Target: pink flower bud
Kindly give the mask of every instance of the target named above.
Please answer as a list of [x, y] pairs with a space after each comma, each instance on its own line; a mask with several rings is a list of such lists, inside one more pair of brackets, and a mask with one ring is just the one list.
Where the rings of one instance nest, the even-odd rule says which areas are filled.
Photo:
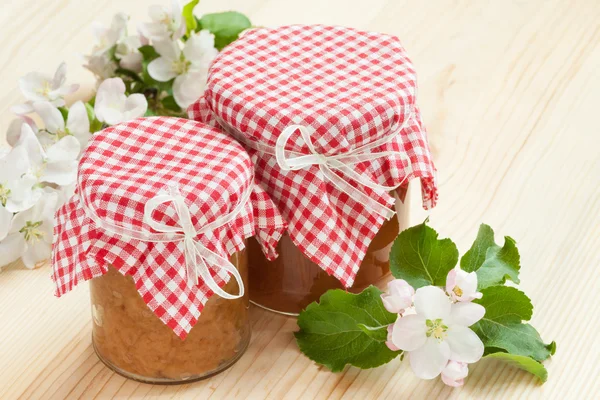
[[408, 308], [412, 306], [413, 297], [415, 292], [412, 286], [411, 286], [405, 281], [401, 279], [396, 279], [389, 282], [388, 284], [386, 293], [381, 294], [381, 298], [387, 311], [394, 313], [403, 313]]
[[466, 378], [468, 374], [468, 367], [467, 363], [458, 362], [450, 360], [444, 369], [441, 374], [442, 380], [446, 385], [453, 387], [458, 387], [464, 385], [464, 378]]

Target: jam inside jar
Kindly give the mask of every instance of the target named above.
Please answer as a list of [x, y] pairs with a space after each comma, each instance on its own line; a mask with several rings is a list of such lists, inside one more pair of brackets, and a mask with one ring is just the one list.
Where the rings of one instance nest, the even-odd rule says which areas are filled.
[[[266, 260], [258, 244], [254, 239], [250, 239], [248, 248], [249, 260], [250, 301], [263, 308], [286, 315], [296, 315], [312, 302], [319, 300], [320, 296], [330, 289], [345, 289], [338, 279], [330, 275], [306, 257], [294, 244], [288, 235], [284, 235], [279, 242], [277, 249], [279, 257], [273, 261]], [[397, 237], [400, 231], [408, 227], [408, 202], [397, 200], [395, 207], [397, 214], [389, 220], [384, 223], [372, 241], [363, 260], [353, 285], [347, 290], [353, 293], [359, 293], [371, 284], [383, 289], [392, 278], [389, 267], [389, 255], [392, 244]]]
[[[139, 294], [131, 276], [124, 276], [112, 267], [107, 273], [90, 281], [90, 287], [93, 322], [93, 345], [98, 356], [107, 366], [125, 377], [139, 381], [156, 384], [171, 384], [184, 383], [209, 377], [227, 368], [237, 361], [247, 348], [251, 333], [248, 315], [249, 301], [247, 292], [242, 298], [230, 300], [214, 295], [207, 302], [197, 322], [183, 341], [150, 310]], [[245, 250], [232, 255], [230, 260], [238, 269], [247, 288], [247, 254]], [[231, 279], [223, 288], [228, 293], [240, 293], [236, 279]]]

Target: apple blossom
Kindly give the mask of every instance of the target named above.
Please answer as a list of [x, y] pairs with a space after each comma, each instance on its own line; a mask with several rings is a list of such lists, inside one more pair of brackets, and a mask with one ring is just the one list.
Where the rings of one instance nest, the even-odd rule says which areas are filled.
[[34, 103], [33, 107], [42, 119], [45, 125], [45, 131], [51, 134], [54, 142], [57, 142], [64, 137], [70, 135], [74, 136], [79, 142], [81, 150], [86, 146], [88, 141], [91, 136], [90, 129], [90, 124], [85, 106], [81, 101], [76, 101], [69, 109], [66, 123], [60, 111], [49, 102], [42, 102]]
[[100, 85], [96, 94], [95, 107], [95, 114], [99, 121], [112, 125], [137, 118], [143, 116], [147, 110], [148, 104], [146, 99], [143, 94], [133, 94], [129, 96], [125, 96], [125, 85], [122, 79], [118, 78], [111, 78], [103, 81]]
[[176, 40], [182, 37], [186, 30], [186, 24], [182, 17], [182, 7], [178, 0], [171, 0], [171, 9], [170, 11], [159, 5], [150, 5], [148, 13], [152, 22], [143, 23], [138, 27], [144, 36], [154, 41], [170, 39]]
[[381, 294], [381, 299], [386, 310], [392, 313], [403, 313], [408, 308], [412, 306], [412, 299], [415, 292], [412, 286], [410, 286], [404, 279], [394, 279], [388, 283], [386, 293]]
[[448, 273], [446, 281], [446, 291], [451, 298], [455, 301], [470, 301], [474, 299], [478, 299], [482, 297], [481, 293], [477, 291], [477, 276], [475, 272], [468, 273], [457, 267], [453, 269]]
[[83, 66], [94, 74], [98, 80], [100, 82], [113, 76], [118, 66], [111, 58], [108, 53], [104, 53], [104, 54], [88, 56], [86, 57], [87, 63], [83, 65]]
[[31, 72], [19, 79], [19, 86], [23, 94], [28, 101], [24, 104], [18, 105], [11, 108], [12, 111], [20, 115], [29, 113], [33, 111], [32, 103], [40, 101], [48, 101], [57, 106], [64, 106], [64, 96], [77, 90], [80, 85], [66, 85], [66, 65], [63, 61], [58, 67], [53, 77], [48, 76], [44, 74], [36, 72]]
[[192, 34], [181, 50], [178, 42], [167, 40], [155, 42], [154, 46], [160, 57], [152, 61], [148, 66], [148, 71], [151, 77], [160, 82], [165, 82], [175, 79], [173, 83], [173, 96], [180, 107], [185, 108], [198, 99], [203, 93], [210, 64], [218, 52], [214, 46], [214, 37], [208, 30], [203, 30], [198, 33]]
[[458, 303], [452, 304], [442, 289], [432, 286], [428, 286], [417, 289], [414, 300], [415, 314], [399, 317], [394, 324], [392, 332], [392, 341], [393, 345], [409, 354], [410, 363], [413, 370], [418, 377], [424, 379], [432, 379], [439, 375], [451, 359], [458, 362], [472, 363], [478, 361], [483, 354], [484, 346], [478, 336], [468, 327], [480, 320], [486, 311], [481, 305], [469, 302]]
[[20, 141], [17, 147], [23, 147], [26, 151], [25, 158], [29, 164], [29, 170], [26, 175], [34, 178], [39, 182], [43, 182], [52, 183], [60, 185], [68, 185], [75, 181], [77, 176], [77, 161], [80, 150], [80, 145], [78, 140], [74, 137], [70, 135], [64, 137], [46, 149], [43, 149], [41, 144], [29, 126], [24, 124]]
[[36, 264], [49, 258], [51, 254], [51, 250], [54, 214], [57, 208], [57, 195], [51, 188], [45, 188], [44, 194], [34, 206], [29, 209], [14, 215], [8, 233], [0, 243], [0, 265], [5, 265], [17, 260], [20, 256], [27, 268], [34, 268]]
[[464, 385], [464, 380], [468, 374], [468, 367], [467, 363], [454, 361], [450, 360], [441, 373], [441, 377], [443, 382], [447, 385], [453, 387], [458, 387]]
[[92, 25], [92, 30], [96, 40], [93, 50], [93, 55], [98, 55], [106, 53], [122, 39], [126, 36], [127, 28], [127, 22], [129, 18], [125, 13], [116, 13], [113, 17], [110, 27], [106, 27], [102, 24], [98, 22], [94, 22]]
[[37, 184], [37, 178], [30, 174], [31, 166], [27, 150], [24, 146], [17, 145], [4, 157], [0, 161], [0, 205], [10, 213], [14, 213], [22, 211], [32, 207], [41, 195], [41, 191], [33, 185]]
[[121, 67], [138, 73], [142, 71], [142, 67], [143, 55], [137, 50], [143, 45], [139, 36], [128, 36], [117, 43], [115, 51], [115, 56], [119, 61], [120, 68]]

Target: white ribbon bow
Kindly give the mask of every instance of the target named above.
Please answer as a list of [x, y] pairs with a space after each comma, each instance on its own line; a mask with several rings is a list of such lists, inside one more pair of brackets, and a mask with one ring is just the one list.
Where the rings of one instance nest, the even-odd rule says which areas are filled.
[[[353, 186], [333, 171], [338, 170], [348, 177], [361, 184], [374, 190], [381, 195], [395, 189], [402, 184], [404, 180], [395, 186], [387, 186], [376, 183], [369, 177], [354, 170], [351, 166], [365, 161], [369, 161], [388, 156], [396, 156], [407, 158], [406, 153], [390, 151], [373, 153], [372, 150], [392, 140], [395, 135], [387, 136], [343, 154], [327, 156], [317, 152], [307, 128], [301, 125], [291, 125], [284, 129], [276, 141], [275, 154], [278, 165], [284, 170], [296, 170], [311, 166], [318, 165], [322, 175], [339, 189], [361, 204], [387, 219], [391, 218], [396, 213], [393, 209], [381, 204], [359, 188]], [[291, 137], [297, 131], [299, 131], [311, 154], [303, 154], [285, 149]], [[287, 157], [289, 153], [293, 157]]]
[[[186, 264], [186, 276], [190, 284], [197, 285], [199, 276], [209, 288], [216, 294], [226, 299], [236, 299], [244, 296], [244, 286], [242, 278], [236, 267], [227, 259], [213, 252], [204, 246], [196, 237], [233, 221], [246, 204], [251, 192], [251, 186], [246, 192], [243, 198], [231, 212], [220, 217], [196, 231], [193, 225], [190, 213], [184, 198], [176, 187], [169, 187], [169, 194], [160, 194], [147, 201], [144, 210], [144, 221], [158, 232], [175, 235], [165, 240], [145, 240], [149, 241], [183, 241]], [[236, 296], [222, 290], [212, 276], [209, 269], [209, 265], [215, 268], [222, 268], [238, 282], [239, 292]], [[169, 226], [152, 218], [152, 214], [160, 205], [172, 201], [176, 210], [179, 226]]]

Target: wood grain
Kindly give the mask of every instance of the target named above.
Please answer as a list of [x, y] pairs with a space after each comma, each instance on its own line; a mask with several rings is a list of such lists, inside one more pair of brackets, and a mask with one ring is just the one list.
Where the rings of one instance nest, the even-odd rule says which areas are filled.
[[[430, 213], [431, 223], [442, 235], [454, 238], [464, 252], [482, 221], [492, 225], [500, 235], [510, 235], [518, 241], [522, 256], [522, 288], [531, 296], [536, 306], [533, 322], [545, 339], [558, 341], [558, 354], [548, 364], [549, 382], [541, 386], [533, 376], [495, 361], [482, 361], [472, 368], [465, 387], [453, 390], [436, 381], [420, 381], [413, 376], [407, 364], [396, 361], [378, 369], [362, 371], [352, 368], [334, 375], [300, 355], [293, 340], [295, 321], [253, 308], [251, 314], [254, 332], [249, 350], [230, 370], [205, 381], [185, 386], [154, 386], [128, 381], [105, 368], [92, 352], [88, 292], [85, 284], [60, 300], [53, 298], [48, 266], [31, 271], [14, 264], [0, 273], [0, 399], [127, 398], [204, 399], [236, 398], [305, 399], [446, 398], [596, 398], [600, 392], [600, 346], [596, 344], [599, 323], [600, 171], [598, 114], [600, 101], [600, 4], [595, 0], [511, 0], [432, 0], [425, 3], [403, 0], [291, 0], [203, 0], [200, 9], [204, 12], [235, 8], [250, 15], [255, 24], [269, 26], [292, 23], [328, 23], [381, 31], [398, 35], [414, 60], [420, 79], [420, 99], [441, 179], [440, 205]], [[147, 2], [139, 0], [123, 2], [103, 0], [0, 0], [0, 31], [3, 42], [0, 52], [0, 77], [4, 89], [0, 96], [0, 128], [3, 133], [12, 119], [9, 107], [22, 101], [16, 80], [29, 70], [52, 72], [63, 59], [68, 63], [70, 82], [82, 82], [86, 88], [76, 96], [83, 97], [93, 89], [93, 77], [82, 68], [80, 56], [90, 49], [92, 19], [108, 23], [113, 13], [123, 10], [137, 22], [145, 18]], [[418, 195], [413, 197], [413, 223], [426, 216], [417, 203]]]

